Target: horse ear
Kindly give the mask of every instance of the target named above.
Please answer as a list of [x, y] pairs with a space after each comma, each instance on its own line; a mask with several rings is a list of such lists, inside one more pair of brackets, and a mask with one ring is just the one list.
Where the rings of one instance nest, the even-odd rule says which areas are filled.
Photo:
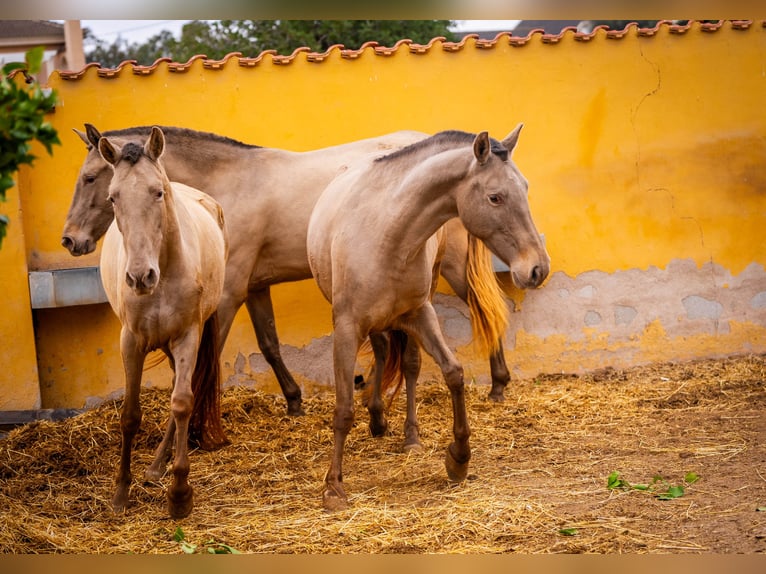
[[149, 140], [145, 144], [144, 149], [147, 156], [153, 161], [157, 161], [164, 151], [165, 141], [164, 135], [161, 129], [157, 126], [153, 126]]
[[474, 140], [473, 147], [474, 155], [481, 166], [488, 161], [491, 151], [491, 146], [487, 130], [479, 133]]
[[101, 133], [91, 124], [85, 123], [86, 132], [87, 136], [87, 141], [84, 143], [97, 147], [99, 141], [102, 137]]
[[73, 128], [73, 132], [77, 134], [80, 138], [86, 145], [89, 149], [92, 146], [88, 140], [86, 133], [76, 129], [77, 128]]
[[521, 123], [501, 142], [510, 154], [513, 150], [517, 144], [520, 132], [523, 127], [523, 123]]
[[121, 156], [120, 150], [113, 145], [107, 138], [101, 138], [97, 144], [100, 155], [105, 161], [113, 166], [117, 164]]

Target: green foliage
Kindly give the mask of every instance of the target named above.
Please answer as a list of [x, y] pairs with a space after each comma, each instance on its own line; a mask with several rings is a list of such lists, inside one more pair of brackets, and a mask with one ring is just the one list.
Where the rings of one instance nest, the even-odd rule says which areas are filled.
[[97, 39], [86, 29], [86, 39], [95, 42], [95, 47], [86, 53], [87, 62], [99, 62], [103, 67], [115, 67], [125, 60], [134, 60], [141, 65], [151, 65], [159, 58], [168, 57], [175, 61], [183, 62], [200, 53], [212, 59], [220, 59], [232, 52], [239, 52], [245, 57], [254, 57], [266, 50], [275, 50], [281, 54], [290, 54], [297, 48], [306, 46], [314, 51], [323, 52], [333, 45], [340, 44], [347, 48], [356, 49], [368, 41], [375, 41], [382, 45], [392, 46], [401, 39], [409, 39], [417, 43], [426, 43], [435, 37], [442, 36], [451, 41], [457, 39], [448, 28], [452, 21], [446, 20], [231, 20], [201, 21], [190, 21], [183, 27], [181, 37], [177, 39], [169, 31], [163, 31], [143, 44], [130, 44], [120, 37], [111, 45]]
[[[226, 544], [211, 539], [203, 544], [203, 546], [208, 554], [241, 554], [241, 552]], [[173, 541], [178, 542], [182, 551], [187, 554], [192, 554], [196, 553], [199, 546], [188, 541], [184, 532], [179, 525], [173, 533]]]
[[[660, 475], [655, 475], [650, 484], [632, 484], [621, 478], [618, 472], [614, 471], [607, 477], [607, 488], [612, 489], [629, 490], [648, 491], [655, 495], [658, 500], [669, 500], [681, 497], [685, 495], [685, 489], [684, 485], [673, 485], [669, 483]], [[700, 477], [695, 472], [690, 472], [685, 475], [684, 482], [686, 487], [698, 481]]]
[[559, 534], [563, 536], [574, 536], [578, 534], [578, 530], [575, 528], [563, 528], [559, 530]]
[[[42, 46], [26, 52], [25, 63], [16, 62], [8, 63], [3, 67], [0, 82], [0, 201], [6, 201], [6, 191], [14, 185], [14, 175], [22, 164], [32, 164], [35, 158], [31, 151], [31, 141], [36, 140], [44, 146], [48, 153], [52, 154], [52, 145], [61, 143], [53, 126], [45, 120], [45, 115], [54, 108], [56, 101], [56, 92], [43, 90], [38, 83], [34, 82], [29, 74], [37, 73], [40, 69], [44, 52]], [[9, 222], [6, 215], [0, 215], [0, 248]], [[16, 70], [24, 76], [28, 84], [32, 84], [31, 88], [26, 86], [21, 87], [16, 79], [8, 76]]]

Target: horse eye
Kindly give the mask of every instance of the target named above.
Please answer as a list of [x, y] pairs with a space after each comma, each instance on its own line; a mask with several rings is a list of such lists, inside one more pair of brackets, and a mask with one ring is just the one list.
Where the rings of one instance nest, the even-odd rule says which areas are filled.
[[160, 190], [155, 191], [155, 197], [157, 200], [161, 200], [163, 198], [164, 192], [161, 188]]
[[490, 194], [487, 196], [489, 201], [492, 205], [501, 205], [503, 202], [502, 196], [498, 194]]
[[92, 184], [95, 182], [96, 178], [95, 176], [89, 175], [87, 176], [85, 176], [84, 180], [86, 184]]

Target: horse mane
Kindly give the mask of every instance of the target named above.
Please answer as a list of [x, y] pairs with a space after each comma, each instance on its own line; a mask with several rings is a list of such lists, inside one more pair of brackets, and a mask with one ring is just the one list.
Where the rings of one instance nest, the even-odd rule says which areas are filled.
[[483, 354], [494, 354], [499, 350], [501, 340], [509, 324], [508, 310], [504, 293], [497, 281], [492, 264], [491, 253], [484, 243], [469, 232], [468, 237], [468, 245], [466, 277], [468, 285], [467, 298], [476, 349]]
[[[235, 139], [209, 132], [199, 131], [186, 128], [171, 126], [159, 126], [166, 137], [174, 138], [203, 139], [214, 141], [227, 145], [243, 148], [259, 148], [262, 146], [247, 144]], [[104, 136], [114, 136], [121, 137], [140, 136], [144, 137], [150, 134], [152, 126], [136, 126], [115, 130], [110, 130], [103, 133]]]
[[[434, 153], [460, 146], [469, 145], [474, 141], [476, 134], [458, 130], [445, 130], [435, 134], [428, 138], [419, 141], [383, 156], [376, 158], [375, 162], [384, 162], [401, 159], [419, 153], [424, 150], [433, 149]], [[502, 143], [494, 138], [490, 138], [491, 148], [491, 152], [505, 162], [508, 158], [508, 151]]]

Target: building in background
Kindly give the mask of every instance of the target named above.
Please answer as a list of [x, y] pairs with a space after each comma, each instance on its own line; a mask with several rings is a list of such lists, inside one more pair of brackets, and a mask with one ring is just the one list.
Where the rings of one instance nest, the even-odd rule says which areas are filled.
[[47, 20], [0, 20], [0, 62], [3, 64], [14, 61], [23, 61], [24, 53], [30, 49], [40, 46], [45, 47], [45, 55], [43, 64], [38, 77], [39, 82], [45, 81], [53, 70], [79, 70], [85, 66], [85, 59], [83, 45], [83, 34], [79, 20], [65, 20], [63, 24]]

